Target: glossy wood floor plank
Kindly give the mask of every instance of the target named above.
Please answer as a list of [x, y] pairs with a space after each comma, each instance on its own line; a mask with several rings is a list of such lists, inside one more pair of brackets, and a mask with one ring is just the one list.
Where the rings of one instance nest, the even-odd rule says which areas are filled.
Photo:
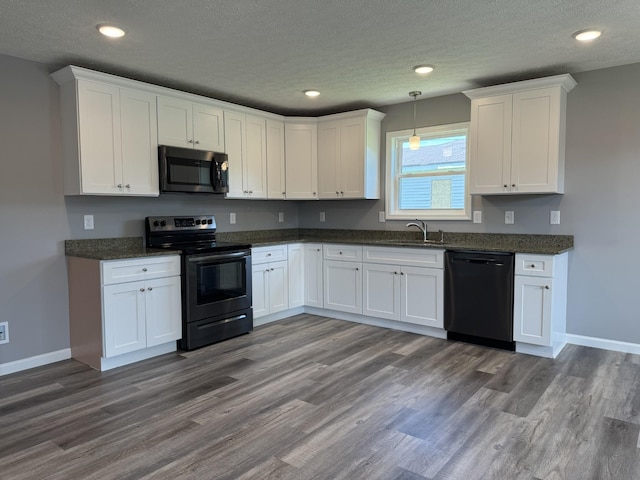
[[264, 480], [566, 480], [640, 480], [640, 360], [638, 356], [569, 345], [557, 359], [551, 360], [304, 314], [256, 329], [250, 334], [191, 352], [175, 353], [101, 373], [72, 360], [0, 377], [0, 479], [5, 480], [110, 480], [169, 479]]

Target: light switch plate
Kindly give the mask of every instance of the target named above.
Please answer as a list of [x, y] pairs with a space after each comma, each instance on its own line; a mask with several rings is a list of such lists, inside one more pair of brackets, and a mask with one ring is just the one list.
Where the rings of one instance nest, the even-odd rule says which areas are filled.
[[278, 216], [278, 220], [280, 223], [284, 222], [284, 214], [283, 212], [279, 212]]
[[86, 230], [90, 230], [94, 229], [94, 216], [92, 215], [84, 215], [84, 229]]
[[320, 212], [319, 219], [320, 222], [325, 222], [326, 216], [325, 217], [325, 212]]
[[514, 211], [505, 211], [505, 224], [514, 224]]
[[560, 224], [560, 211], [550, 211], [550, 224], [555, 225], [556, 225]]
[[473, 214], [473, 223], [479, 224], [482, 223], [482, 211], [474, 211]]
[[385, 216], [385, 212], [383, 211], [379, 211], [379, 216], [378, 220], [380, 223], [384, 223], [386, 221]]
[[230, 224], [236, 224], [236, 213], [230, 213]]

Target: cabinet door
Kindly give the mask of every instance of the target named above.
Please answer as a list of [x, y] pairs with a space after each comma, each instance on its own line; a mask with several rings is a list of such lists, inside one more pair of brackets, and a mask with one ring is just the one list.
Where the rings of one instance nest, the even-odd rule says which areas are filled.
[[340, 198], [340, 185], [338, 183], [342, 173], [340, 166], [341, 159], [340, 152], [340, 141], [341, 137], [340, 126], [340, 121], [330, 121], [326, 122], [320, 122], [318, 126], [318, 190], [319, 198], [327, 198], [331, 199]]
[[155, 95], [120, 88], [121, 121], [122, 151], [122, 175], [123, 193], [132, 195], [159, 196], [158, 171], [158, 149], [156, 99]]
[[553, 193], [558, 191], [559, 154], [560, 150], [561, 88], [555, 87], [513, 94], [513, 128], [511, 178], [512, 191], [519, 193]]
[[304, 248], [302, 244], [288, 244], [288, 300], [289, 308], [293, 308], [303, 306], [305, 298], [304, 279]]
[[201, 150], [206, 150], [218, 152], [225, 152], [223, 113], [221, 109], [197, 103], [193, 105], [193, 142], [194, 148]]
[[375, 317], [393, 320], [400, 320], [400, 314], [401, 310], [400, 305], [400, 268], [395, 266], [378, 264], [363, 264], [363, 314]]
[[245, 115], [227, 111], [224, 115], [225, 144], [229, 165], [228, 170], [229, 190], [225, 197], [229, 198], [246, 198], [245, 178], [246, 134]]
[[472, 100], [471, 109], [470, 142], [470, 194], [485, 194], [506, 193], [510, 192], [511, 178], [510, 168], [511, 156], [512, 94]]
[[358, 314], [362, 314], [362, 264], [354, 262], [345, 262], [329, 260], [324, 260], [324, 308], [334, 310]]
[[286, 124], [285, 129], [286, 199], [317, 199], [318, 180], [317, 173], [317, 124]]
[[83, 80], [78, 80], [78, 112], [79, 118], [78, 122], [80, 149], [81, 175], [81, 194], [114, 194], [123, 192], [117, 185], [122, 185], [122, 155], [120, 113], [119, 88]]
[[268, 297], [269, 299], [268, 284], [269, 268], [268, 264], [262, 264], [252, 266], [252, 299], [253, 313], [254, 319], [269, 314], [268, 305]]
[[401, 306], [401, 321], [438, 328], [443, 328], [443, 305], [444, 301], [443, 280], [443, 269], [437, 269], [414, 267], [402, 267]]
[[167, 145], [188, 148], [193, 148], [193, 106], [191, 102], [173, 98], [158, 96], [157, 101], [158, 143], [161, 145]]
[[514, 275], [514, 340], [536, 345], [551, 346], [551, 321], [552, 279], [548, 278]]
[[181, 338], [182, 334], [181, 309], [181, 292], [180, 277], [176, 276], [152, 280], [145, 282], [146, 289], [144, 293], [146, 326], [146, 346], [150, 347], [177, 340]]
[[340, 196], [343, 198], [365, 198], [364, 188], [365, 166], [365, 118], [349, 118], [341, 121], [340, 144], [340, 166], [339, 170], [340, 186]]
[[268, 282], [269, 301], [268, 299], [268, 309], [269, 313], [274, 313], [286, 310], [288, 309], [288, 269], [286, 261], [270, 263], [269, 265]]
[[286, 194], [285, 191], [285, 151], [284, 122], [272, 120], [266, 120], [266, 127], [267, 171], [267, 197], [270, 199], [284, 199]]
[[304, 244], [304, 305], [313, 307], [323, 308], [323, 253], [321, 244]]
[[249, 115], [246, 115], [245, 126], [246, 124], [246, 148], [245, 167], [243, 171], [244, 181], [244, 188], [248, 193], [248, 197], [253, 198], [267, 198], [267, 174], [266, 123], [265, 119]]
[[104, 357], [110, 357], [146, 348], [145, 303], [145, 282], [130, 282], [132, 283], [116, 284], [103, 287], [103, 309]]

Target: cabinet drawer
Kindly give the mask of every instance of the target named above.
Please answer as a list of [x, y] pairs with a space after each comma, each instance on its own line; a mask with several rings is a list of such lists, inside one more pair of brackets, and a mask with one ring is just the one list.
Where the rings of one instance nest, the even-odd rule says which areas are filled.
[[102, 261], [102, 280], [104, 285], [158, 278], [180, 275], [180, 257], [177, 255], [173, 256], [166, 256], [142, 258], [127, 260]]
[[330, 244], [325, 244], [323, 247], [323, 258], [326, 260], [335, 260], [361, 262], [362, 260], [362, 246], [358, 245]]
[[444, 250], [427, 248], [409, 248], [387, 247], [364, 247], [363, 252], [363, 262], [382, 264], [423, 267], [438, 268], [443, 268], [443, 260]]
[[252, 248], [252, 263], [253, 265], [277, 261], [283, 260], [287, 260], [288, 256], [287, 252], [289, 247], [285, 244], [282, 245], [273, 246], [265, 247], [260, 247]]
[[544, 277], [553, 277], [554, 256], [550, 255], [518, 254], [516, 254], [515, 263], [516, 261], [515, 275], [524, 275]]

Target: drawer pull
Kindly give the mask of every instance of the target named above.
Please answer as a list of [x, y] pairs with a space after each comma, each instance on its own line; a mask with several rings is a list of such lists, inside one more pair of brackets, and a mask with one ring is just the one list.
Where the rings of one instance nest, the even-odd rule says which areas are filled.
[[149, 288], [146, 290], [151, 291], [153, 290], [152, 287], [147, 287]]
[[549, 290], [551, 288], [547, 285], [545, 285], [545, 289]]
[[271, 255], [271, 253], [267, 253], [267, 255], [265, 256], [270, 257]]
[[146, 290], [144, 288], [140, 288], [140, 291], [143, 292]]
[[142, 268], [142, 270], [143, 272], [147, 272], [147, 268]]

